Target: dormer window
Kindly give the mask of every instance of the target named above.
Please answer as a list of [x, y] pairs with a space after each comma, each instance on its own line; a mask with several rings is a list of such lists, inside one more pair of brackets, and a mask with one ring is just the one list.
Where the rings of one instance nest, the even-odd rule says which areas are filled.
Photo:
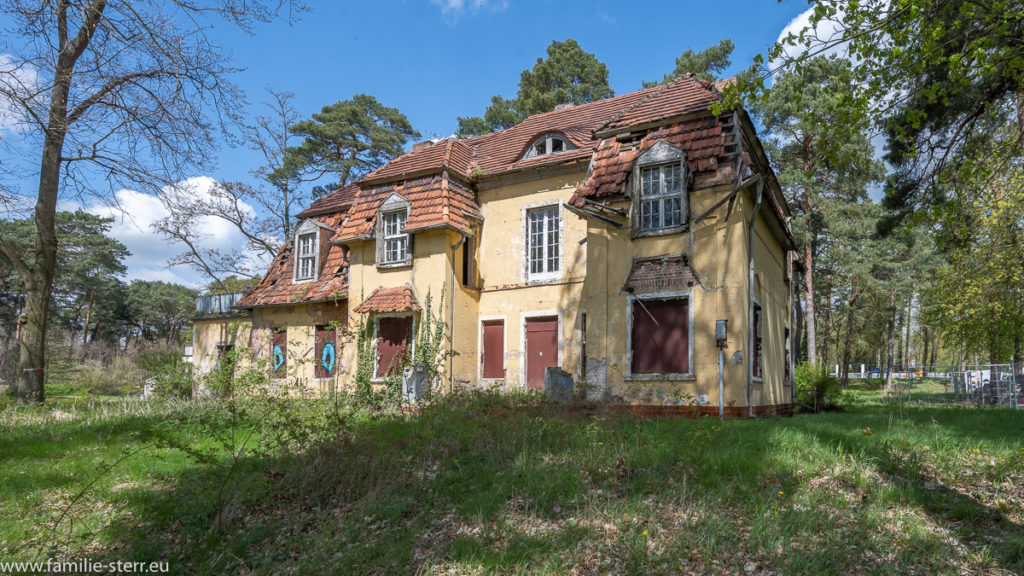
[[315, 276], [317, 255], [316, 242], [316, 233], [300, 234], [298, 241], [298, 270], [296, 274], [296, 280], [306, 280], [311, 279]]
[[576, 148], [563, 134], [551, 133], [542, 136], [535, 140], [528, 148], [523, 160], [562, 152]]
[[322, 253], [321, 239], [325, 244], [333, 229], [311, 218], [301, 222], [295, 230], [293, 252], [293, 283], [300, 283], [315, 281], [319, 275]]
[[378, 211], [377, 238], [377, 265], [381, 267], [391, 267], [404, 266], [411, 263], [411, 235], [405, 231], [406, 224], [409, 213], [409, 202], [398, 194], [392, 194], [380, 207]]
[[686, 228], [688, 211], [686, 166], [684, 153], [679, 149], [663, 141], [658, 141], [638, 157], [635, 163], [632, 177], [633, 183], [633, 236], [653, 235], [680, 232]]

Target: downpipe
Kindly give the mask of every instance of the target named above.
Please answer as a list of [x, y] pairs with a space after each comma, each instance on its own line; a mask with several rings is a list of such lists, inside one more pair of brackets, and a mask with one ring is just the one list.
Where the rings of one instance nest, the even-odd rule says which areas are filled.
[[753, 418], [753, 359], [756, 352], [754, 340], [755, 336], [753, 332], [754, 326], [754, 300], [753, 296], [755, 275], [754, 270], [754, 229], [761, 205], [763, 189], [763, 179], [758, 179], [756, 186], [757, 194], [752, 216], [748, 225], [748, 319], [747, 328], [749, 336], [748, 341], [749, 346], [747, 362], [748, 368], [748, 416]]
[[460, 239], [452, 248], [451, 271], [451, 291], [449, 313], [449, 340], [448, 361], [449, 383], [448, 393], [452, 393], [454, 380], [453, 364], [454, 332], [454, 320], [455, 316], [454, 312], [456, 284], [456, 275], [455, 271], [457, 250], [466, 242], [467, 236], [463, 233]]

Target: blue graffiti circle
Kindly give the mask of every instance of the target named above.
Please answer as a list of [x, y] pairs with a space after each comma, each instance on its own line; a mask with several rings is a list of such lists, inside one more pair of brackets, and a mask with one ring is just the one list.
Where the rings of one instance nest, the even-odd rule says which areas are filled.
[[321, 359], [320, 359], [322, 368], [328, 373], [332, 373], [335, 365], [336, 356], [335, 345], [329, 342], [324, 345], [322, 352]]
[[275, 344], [273, 347], [273, 368], [275, 372], [279, 371], [279, 370], [283, 365], [285, 361], [284, 353], [279, 344]]

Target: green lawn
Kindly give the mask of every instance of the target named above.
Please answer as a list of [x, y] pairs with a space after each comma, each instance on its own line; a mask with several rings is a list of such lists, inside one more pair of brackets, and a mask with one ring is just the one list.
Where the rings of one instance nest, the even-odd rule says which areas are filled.
[[606, 408], [551, 408], [531, 399], [481, 396], [448, 400], [413, 415], [368, 416], [346, 411], [341, 435], [300, 452], [273, 450], [258, 457], [245, 452], [235, 461], [224, 447], [251, 443], [255, 421], [239, 418], [230, 426], [223, 406], [214, 410], [191, 404], [145, 404], [123, 398], [89, 405], [89, 398], [61, 399], [44, 409], [4, 407], [0, 417], [0, 560], [82, 557], [98, 560], [169, 561], [172, 573], [408, 574], [533, 573], [947, 574], [1024, 572], [1024, 410], [916, 406], [863, 402], [844, 412], [752, 421], [638, 419]]

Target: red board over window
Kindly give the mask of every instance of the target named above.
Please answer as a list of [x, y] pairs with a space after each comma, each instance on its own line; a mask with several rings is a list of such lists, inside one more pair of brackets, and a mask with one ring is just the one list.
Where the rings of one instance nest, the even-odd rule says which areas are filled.
[[684, 298], [665, 300], [635, 300], [632, 305], [632, 355], [631, 374], [685, 374], [690, 372], [689, 357], [689, 300]]
[[377, 320], [377, 363], [376, 376], [380, 377], [398, 373], [412, 335], [412, 316], [403, 317], [382, 317]]
[[285, 378], [287, 374], [287, 333], [285, 328], [278, 331], [274, 331], [271, 344], [271, 355], [270, 359], [273, 378]]
[[483, 343], [482, 378], [505, 378], [504, 359], [504, 321], [499, 320], [483, 322]]
[[336, 340], [336, 329], [324, 326], [317, 326], [315, 336], [314, 358], [315, 366], [315, 378], [329, 378], [335, 375], [338, 358], [338, 354]]

